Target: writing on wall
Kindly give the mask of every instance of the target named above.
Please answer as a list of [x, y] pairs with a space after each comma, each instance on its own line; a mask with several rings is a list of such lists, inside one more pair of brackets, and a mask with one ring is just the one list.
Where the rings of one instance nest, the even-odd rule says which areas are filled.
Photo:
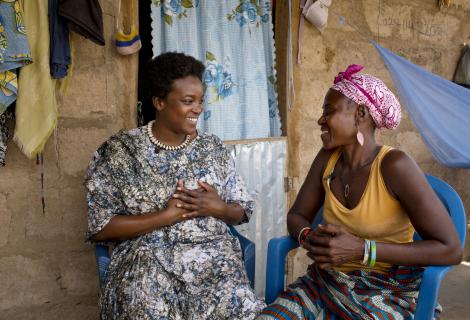
[[445, 27], [444, 22], [434, 17], [427, 17], [424, 15], [419, 15], [415, 18], [411, 17], [410, 11], [406, 10], [410, 8], [396, 10], [396, 7], [395, 10], [384, 10], [381, 15], [379, 22], [381, 26], [384, 26], [399, 30], [400, 32], [412, 34], [418, 38], [437, 39], [447, 36], [447, 32]]

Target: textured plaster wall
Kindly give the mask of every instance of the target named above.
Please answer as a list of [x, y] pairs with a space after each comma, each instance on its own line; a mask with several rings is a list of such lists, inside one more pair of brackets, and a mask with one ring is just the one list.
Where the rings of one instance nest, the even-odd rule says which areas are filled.
[[[294, 177], [294, 189], [289, 195], [291, 204], [300, 187], [315, 155], [321, 146], [320, 132], [317, 121], [321, 113], [321, 107], [324, 95], [332, 83], [335, 75], [352, 63], [358, 63], [366, 66], [364, 71], [378, 76], [393, 88], [393, 84], [390, 76], [377, 52], [363, 36], [347, 25], [341, 26], [337, 14], [344, 16], [348, 22], [357, 27], [361, 33], [415, 63], [447, 79], [452, 78], [464, 42], [470, 42], [470, 1], [460, 1], [461, 6], [439, 11], [437, 1], [425, 0], [408, 1], [403, 0], [333, 0], [327, 28], [323, 35], [308, 22], [304, 23], [301, 54], [302, 63], [294, 67], [295, 93], [296, 101], [293, 110], [287, 113], [288, 117], [287, 125], [288, 129], [290, 162], [289, 174]], [[452, 185], [460, 195], [468, 211], [470, 207], [470, 170], [449, 169], [437, 163], [425, 145], [405, 111], [399, 129], [393, 132], [384, 131], [378, 134], [379, 143], [387, 144], [400, 148], [410, 154], [424, 171], [440, 177]], [[309, 261], [303, 252], [299, 252], [293, 256], [294, 263], [290, 265], [290, 279], [305, 272], [306, 266]], [[293, 2], [294, 35], [294, 56], [296, 53], [296, 27], [298, 23], [298, 1]], [[466, 258], [470, 259], [470, 246], [467, 242]]]
[[67, 95], [59, 99], [60, 118], [56, 132], [49, 140], [44, 152], [45, 170], [44, 182], [45, 208], [43, 213], [40, 198], [40, 167], [35, 160], [27, 159], [11, 141], [9, 145], [6, 166], [0, 169], [0, 319], [97, 319], [98, 282], [92, 247], [84, 243], [84, 235], [86, 227], [86, 206], [83, 179], [85, 170], [94, 150], [113, 133], [120, 129], [135, 126], [134, 121], [137, 78], [137, 57], [123, 57], [116, 54], [112, 39], [115, 7], [112, 0], [101, 0], [104, 20], [106, 47], [100, 47], [78, 35], [74, 35], [74, 68]]

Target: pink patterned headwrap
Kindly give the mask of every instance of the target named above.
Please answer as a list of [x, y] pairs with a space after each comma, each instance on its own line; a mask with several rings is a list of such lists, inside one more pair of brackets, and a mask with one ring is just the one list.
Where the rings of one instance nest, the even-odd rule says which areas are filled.
[[373, 76], [366, 74], [356, 74], [364, 67], [360, 65], [352, 64], [344, 72], [340, 72], [336, 78], [335, 76], [334, 84], [331, 89], [338, 91], [359, 105], [364, 105], [368, 108], [377, 128], [395, 129], [399, 125], [401, 118], [401, 109], [400, 104], [395, 96], [385, 84], [379, 79]]

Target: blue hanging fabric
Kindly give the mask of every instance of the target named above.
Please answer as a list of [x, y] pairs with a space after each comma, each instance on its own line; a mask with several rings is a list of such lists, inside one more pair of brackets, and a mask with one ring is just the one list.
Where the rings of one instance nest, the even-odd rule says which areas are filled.
[[401, 102], [406, 108], [410, 117], [430, 150], [440, 163], [446, 166], [456, 168], [470, 168], [470, 124], [470, 90], [434, 74], [418, 66], [371, 41], [383, 59], [391, 75], [398, 92]]

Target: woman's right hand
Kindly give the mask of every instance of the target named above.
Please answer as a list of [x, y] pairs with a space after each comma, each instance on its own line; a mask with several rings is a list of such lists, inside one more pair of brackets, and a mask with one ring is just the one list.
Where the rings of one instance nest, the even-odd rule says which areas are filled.
[[[170, 197], [165, 208], [161, 210], [138, 215], [115, 215], [99, 233], [93, 236], [92, 240], [97, 241], [119, 241], [131, 239], [143, 234], [151, 232], [162, 227], [169, 226], [190, 218], [189, 215], [189, 211], [183, 208], [183, 202], [179, 199]], [[178, 187], [181, 183], [180, 181], [177, 185]]]
[[173, 197], [168, 201], [167, 206], [164, 210], [164, 214], [168, 217], [169, 221], [168, 225], [171, 225], [175, 224], [184, 220], [186, 220], [186, 215], [190, 212], [182, 207], [182, 201]]
[[348, 262], [360, 260], [362, 259], [364, 250], [364, 240], [355, 236], [348, 232], [343, 227], [331, 224], [320, 225], [315, 230], [309, 233], [304, 242], [303, 247], [308, 251], [307, 256], [314, 260], [320, 268], [325, 269]]
[[132, 239], [136, 237], [153, 231], [160, 228], [172, 225], [187, 219], [185, 216], [188, 212], [187, 210], [181, 207], [181, 200], [175, 199], [171, 197], [168, 202], [166, 208], [158, 211], [137, 215], [115, 215], [102, 230], [91, 238], [95, 241], [119, 241]]

